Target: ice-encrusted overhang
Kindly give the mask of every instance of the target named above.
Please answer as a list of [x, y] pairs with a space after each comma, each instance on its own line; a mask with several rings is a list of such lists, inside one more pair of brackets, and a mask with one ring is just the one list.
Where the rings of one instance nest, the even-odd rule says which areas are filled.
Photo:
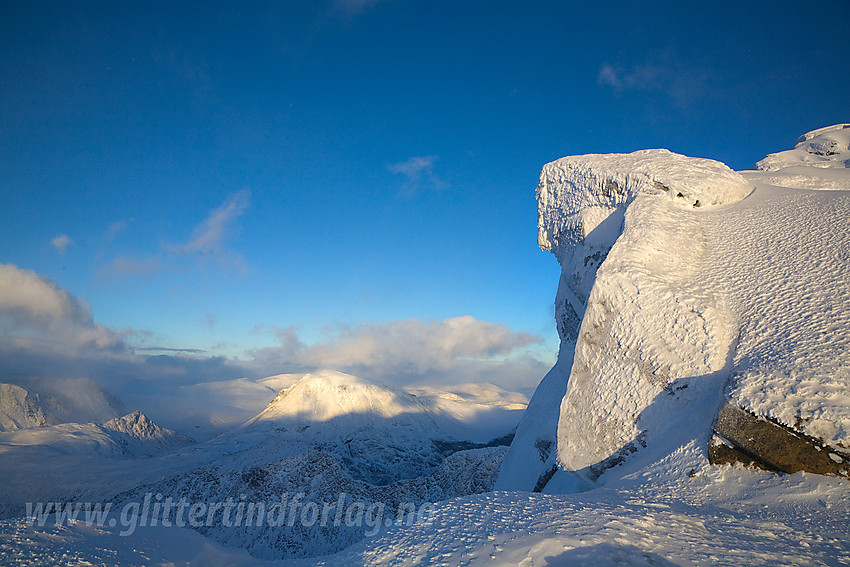
[[740, 200], [750, 192], [752, 187], [742, 176], [724, 164], [713, 160], [683, 156], [664, 149], [649, 149], [626, 154], [594, 154], [566, 157], [547, 164], [543, 167], [537, 187], [538, 221], [538, 244], [545, 250], [554, 251], [563, 246], [573, 245], [586, 237], [614, 210], [627, 204], [639, 193], [664, 195], [671, 201], [685, 207], [711, 206]]

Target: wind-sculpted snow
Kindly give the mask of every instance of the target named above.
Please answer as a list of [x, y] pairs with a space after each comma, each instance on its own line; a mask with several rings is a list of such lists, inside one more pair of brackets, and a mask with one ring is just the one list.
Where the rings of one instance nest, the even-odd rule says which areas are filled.
[[[731, 210], [706, 214], [710, 251], [706, 259], [705, 282], [727, 290], [740, 323], [740, 338], [734, 359], [730, 399], [741, 407], [761, 416], [768, 417], [850, 454], [850, 276], [850, 191], [810, 191], [760, 187], [752, 198]], [[843, 171], [850, 182], [850, 170]]]
[[742, 176], [718, 161], [688, 157], [660, 149], [639, 151], [628, 154], [583, 155], [563, 158], [545, 165], [541, 173], [537, 188], [538, 224], [538, 243], [542, 249], [554, 252], [563, 269], [556, 299], [556, 320], [561, 340], [574, 340], [598, 268], [622, 231], [625, 208], [639, 195], [656, 195], [682, 208], [698, 208], [739, 201], [753, 189]]
[[544, 165], [537, 188], [538, 212], [538, 243], [542, 248], [553, 251], [563, 245], [570, 245], [584, 240], [614, 209], [625, 206], [639, 194], [665, 195], [670, 202], [687, 207], [697, 207], [723, 204], [740, 200], [751, 190], [749, 183], [740, 175], [721, 163], [713, 160], [683, 156], [663, 149], [637, 151], [629, 154], [595, 154], [566, 157]]
[[522, 565], [533, 566], [707, 566], [726, 565], [768, 566], [785, 565], [846, 565], [850, 560], [850, 544], [847, 539], [850, 510], [843, 481], [810, 475], [767, 478], [759, 473], [727, 467], [701, 472], [691, 479], [685, 470], [677, 480], [652, 481], [599, 489], [579, 494], [557, 495], [498, 492], [437, 504], [432, 522], [407, 528], [394, 528], [316, 564], [328, 567], [357, 565], [510, 566]]

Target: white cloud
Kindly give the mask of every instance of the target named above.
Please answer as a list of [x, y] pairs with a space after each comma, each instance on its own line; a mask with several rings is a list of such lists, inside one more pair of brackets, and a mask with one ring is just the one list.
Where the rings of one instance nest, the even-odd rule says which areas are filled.
[[412, 197], [425, 189], [431, 189], [440, 190], [445, 188], [449, 185], [434, 174], [433, 167], [436, 161], [436, 156], [415, 156], [405, 161], [389, 165], [388, 169], [390, 172], [402, 175], [406, 178], [399, 192], [399, 196]]
[[[205, 219], [192, 230], [190, 238], [185, 242], [177, 244], [161, 244], [159, 252], [147, 256], [137, 257], [122, 255], [115, 256], [98, 272], [102, 277], [117, 276], [151, 276], [166, 271], [178, 269], [182, 258], [193, 257], [200, 266], [211, 261], [224, 271], [233, 269], [243, 273], [247, 271], [247, 264], [243, 256], [228, 249], [225, 242], [233, 235], [235, 222], [246, 212], [250, 205], [250, 193], [246, 188], [228, 196], [221, 205], [209, 213]], [[110, 226], [107, 232], [109, 238], [128, 226], [125, 221], [120, 221]]]
[[73, 243], [72, 239], [68, 235], [64, 234], [61, 234], [51, 239], [51, 244], [60, 254], [64, 254], [67, 247]]
[[107, 240], [113, 240], [118, 234], [126, 229], [129, 225], [127, 220], [122, 220], [111, 223], [107, 229], [105, 236]]
[[598, 83], [609, 86], [618, 91], [634, 89], [641, 90], [654, 90], [662, 88], [667, 81], [667, 72], [661, 67], [653, 65], [637, 65], [625, 70], [621, 66], [615, 67], [607, 63], [602, 65], [598, 77]]
[[424, 171], [426, 173], [431, 172], [436, 156], [415, 156], [406, 161], [390, 165], [389, 170], [395, 173], [399, 173], [411, 178], [421, 175]]
[[222, 253], [222, 245], [231, 230], [235, 220], [242, 216], [249, 206], [250, 198], [250, 192], [244, 189], [229, 196], [224, 203], [210, 213], [208, 217], [194, 229], [190, 241], [172, 248], [175, 253], [188, 254], [214, 255]]
[[157, 257], [150, 257], [138, 259], [125, 256], [115, 256], [105, 268], [100, 271], [100, 275], [115, 276], [148, 276], [160, 273], [163, 269], [161, 259]]
[[671, 52], [663, 52], [648, 62], [631, 66], [613, 65], [607, 62], [601, 65], [597, 78], [598, 84], [612, 88], [618, 95], [630, 91], [659, 92], [670, 98], [676, 106], [684, 108], [709, 95], [716, 89], [710, 85], [711, 73], [681, 64]]
[[21, 269], [11, 264], [0, 264], [0, 331], [6, 340], [20, 344], [34, 345], [49, 343], [51, 349], [70, 350], [86, 347], [112, 349], [121, 346], [122, 342], [118, 334], [94, 322], [88, 304], [72, 295], [47, 278], [28, 270]]
[[454, 383], [479, 381], [521, 383], [525, 386], [539, 382], [546, 365], [525, 353], [525, 348], [542, 342], [539, 337], [513, 330], [506, 326], [465, 316], [436, 321], [409, 319], [382, 324], [366, 324], [354, 327], [340, 326], [326, 341], [311, 345], [302, 342], [293, 327], [275, 331], [281, 346], [262, 349], [253, 353], [254, 363], [270, 374], [288, 371], [308, 371], [323, 368], [337, 369], [369, 379], [395, 384], [431, 382]]

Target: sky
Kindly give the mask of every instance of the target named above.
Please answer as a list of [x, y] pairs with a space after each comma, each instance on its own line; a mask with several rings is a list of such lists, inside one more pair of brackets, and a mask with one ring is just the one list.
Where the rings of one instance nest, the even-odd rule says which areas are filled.
[[558, 346], [552, 308], [559, 272], [556, 259], [536, 247], [536, 182], [542, 164], [566, 155], [618, 152], [660, 147], [746, 169], [770, 152], [788, 149], [807, 130], [850, 120], [850, 4], [839, 2], [814, 10], [798, 2], [618, 3], [332, 0], [311, 2], [0, 2], [0, 376], [87, 375], [120, 392], [133, 383], [168, 384], [334, 368], [391, 384], [489, 382], [528, 392], [554, 362]]

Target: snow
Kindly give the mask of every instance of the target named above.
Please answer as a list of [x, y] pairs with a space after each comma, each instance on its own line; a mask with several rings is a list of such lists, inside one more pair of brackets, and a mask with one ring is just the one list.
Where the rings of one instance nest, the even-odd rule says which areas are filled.
[[265, 410], [247, 423], [246, 427], [265, 422], [292, 422], [299, 423], [307, 419], [312, 422], [326, 422], [341, 417], [365, 423], [375, 417], [392, 418], [407, 414], [425, 414], [429, 409], [411, 395], [388, 387], [372, 383], [341, 372], [324, 371], [319, 373], [307, 374], [295, 384], [281, 391]]
[[615, 209], [625, 206], [638, 194], [665, 195], [669, 201], [685, 207], [717, 205], [740, 200], [752, 189], [742, 176], [721, 163], [713, 160], [688, 157], [662, 149], [642, 150], [628, 154], [596, 154], [568, 157], [547, 164], [543, 167], [537, 189], [538, 209], [538, 243], [545, 250], [554, 250], [564, 244], [571, 244], [587, 238]]
[[500, 492], [454, 500], [438, 506], [429, 524], [418, 524], [405, 530], [393, 529], [319, 563], [326, 566], [359, 565], [607, 565], [840, 565], [850, 563], [850, 547], [847, 537], [850, 508], [845, 481], [801, 474], [783, 478], [733, 467], [710, 467], [694, 476], [652, 484], [634, 480], [580, 494], [558, 495]]
[[251, 558], [239, 549], [224, 547], [187, 528], [139, 527], [131, 536], [119, 537], [120, 527], [86, 526], [83, 522], [62, 526], [28, 526], [25, 519], [0, 520], [0, 560], [5, 565], [63, 564], [180, 565], [301, 566], [404, 565], [623, 565], [627, 566], [670, 565], [712, 566], [717, 565], [845, 565], [850, 563], [850, 509], [846, 481], [804, 473], [782, 476], [730, 466], [700, 468], [691, 477], [681, 467], [686, 462], [666, 461], [662, 466], [612, 485], [579, 494], [556, 495], [515, 492], [495, 492], [438, 503], [428, 521], [406, 526], [392, 526], [335, 555], [287, 561]]
[[[820, 440], [834, 448], [850, 452], [850, 258], [850, 191], [809, 191], [760, 185], [753, 196], [732, 210], [705, 213], [707, 232], [710, 244], [703, 275], [704, 285], [725, 289], [731, 306], [740, 322], [738, 342], [731, 371], [730, 396], [732, 401], [758, 415], [767, 416]], [[850, 169], [840, 170], [850, 182]]]

